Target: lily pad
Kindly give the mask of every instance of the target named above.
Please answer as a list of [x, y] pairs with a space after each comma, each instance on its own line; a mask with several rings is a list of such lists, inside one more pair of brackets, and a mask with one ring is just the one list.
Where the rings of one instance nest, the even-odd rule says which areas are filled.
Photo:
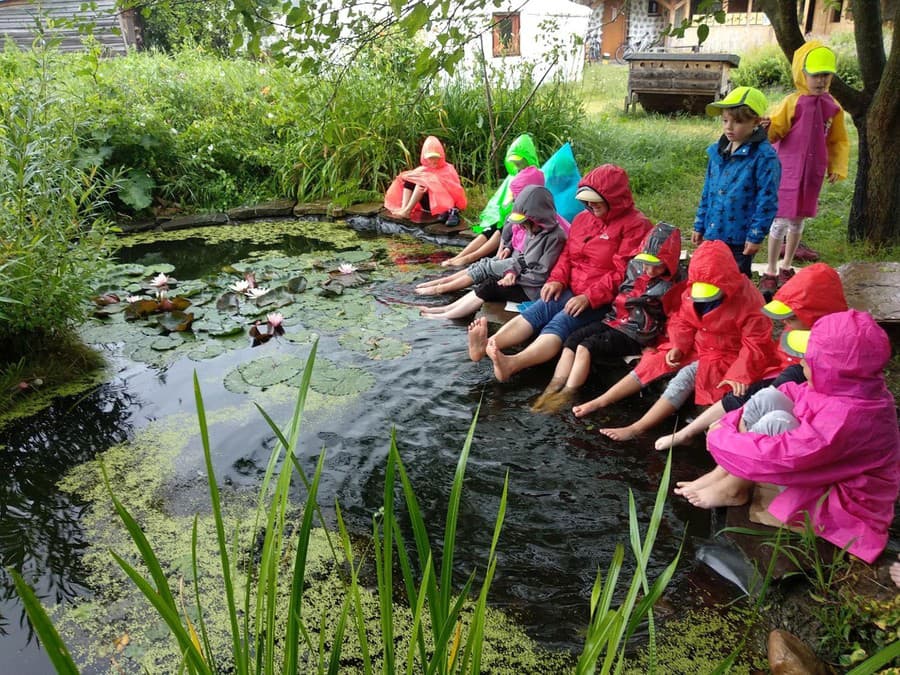
[[241, 305], [241, 296], [233, 292], [229, 291], [220, 297], [216, 302], [216, 309], [220, 311], [225, 311], [238, 312]]
[[256, 388], [264, 388], [288, 381], [302, 373], [306, 363], [305, 359], [298, 358], [293, 356], [275, 355], [269, 355], [239, 365], [225, 377], [224, 386], [230, 391], [237, 393], [248, 393]]
[[373, 360], [382, 360], [399, 358], [406, 355], [411, 349], [411, 345], [393, 337], [386, 336], [364, 328], [359, 327], [340, 334], [338, 340], [342, 347], [354, 351], [363, 353]]
[[154, 350], [159, 351], [165, 351], [174, 349], [181, 345], [183, 341], [167, 336], [158, 337], [150, 343], [150, 347]]
[[289, 279], [286, 285], [288, 291], [295, 294], [301, 293], [306, 290], [308, 283], [307, 278], [300, 276]]
[[166, 312], [158, 316], [158, 322], [161, 327], [168, 331], [175, 332], [181, 332], [189, 329], [194, 318], [194, 314], [176, 310], [171, 312]]
[[329, 360], [317, 358], [310, 383], [310, 387], [316, 392], [329, 395], [342, 396], [354, 395], [371, 389], [375, 383], [375, 377], [367, 371], [360, 368], [338, 366]]

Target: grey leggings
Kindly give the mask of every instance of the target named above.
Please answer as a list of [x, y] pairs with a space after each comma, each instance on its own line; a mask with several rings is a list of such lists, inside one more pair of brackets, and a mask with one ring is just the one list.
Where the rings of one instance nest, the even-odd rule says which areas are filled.
[[801, 424], [793, 414], [794, 402], [775, 387], [766, 387], [755, 394], [743, 405], [742, 419], [747, 431], [773, 436], [796, 428]]

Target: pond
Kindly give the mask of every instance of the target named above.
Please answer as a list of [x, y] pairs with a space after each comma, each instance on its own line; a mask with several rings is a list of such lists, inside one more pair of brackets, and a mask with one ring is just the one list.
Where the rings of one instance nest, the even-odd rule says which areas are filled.
[[[426, 260], [435, 247], [411, 240], [361, 235], [335, 224], [293, 223], [258, 224], [170, 234], [168, 241], [128, 240], [102, 291], [149, 292], [148, 279], [162, 271], [176, 278], [169, 295], [192, 294], [193, 332], [162, 332], [153, 315], [126, 321], [122, 307], [105, 309], [83, 329], [84, 338], [102, 350], [110, 363], [108, 382], [85, 395], [57, 401], [51, 409], [2, 431], [0, 449], [8, 472], [4, 475], [0, 549], [4, 565], [25, 570], [47, 605], [58, 601], [63, 625], [108, 626], [129, 616], [125, 601], [98, 609], [89, 602], [107, 580], [99, 570], [114, 566], [107, 549], [128, 550], [109, 507], [95, 499], [97, 478], [73, 469], [101, 454], [114, 477], [113, 488], [131, 498], [149, 528], [161, 514], [175, 523], [159, 527], [174, 537], [189, 532], [191, 515], [208, 504], [192, 383], [196, 371], [210, 422], [217, 481], [234, 493], [255, 494], [274, 443], [273, 432], [252, 405], [256, 401], [282, 426], [290, 419], [297, 377], [316, 337], [318, 352], [299, 451], [303, 468], [311, 473], [321, 449], [328, 451], [319, 499], [332, 526], [336, 501], [355, 536], [370, 536], [372, 517], [382, 504], [383, 474], [392, 428], [434, 540], [439, 538], [456, 463], [474, 414], [481, 405], [464, 487], [455, 566], [460, 584], [473, 569], [484, 570], [504, 478], [509, 473], [510, 495], [490, 604], [506, 612], [543, 648], [578, 652], [588, 615], [591, 588], [598, 566], [606, 569], [617, 543], [628, 543], [628, 491], [632, 490], [643, 525], [647, 523], [666, 456], [652, 449], [653, 437], [617, 444], [597, 433], [597, 427], [636, 418], [650, 405], [652, 397], [625, 402], [583, 422], [567, 410], [551, 415], [530, 413], [529, 406], [549, 379], [551, 366], [523, 373], [503, 385], [494, 380], [489, 360], [473, 364], [466, 355], [466, 323], [419, 319], [413, 284], [442, 270]], [[668, 502], [650, 570], [654, 578], [687, 542], [673, 591], [685, 606], [717, 584], [693, 568], [693, 537], [710, 535], [709, 515], [675, 498]], [[36, 649], [9, 581], [4, 577], [2, 613], [6, 666], [21, 674], [47, 672], [47, 660]], [[677, 451], [672, 481], [690, 478], [711, 465], [701, 443]], [[253, 348], [247, 330], [275, 309], [284, 315], [284, 333]], [[259, 285], [271, 285], [268, 307], [228, 289], [251, 271]], [[107, 668], [111, 657], [133, 665], [142, 656], [137, 645], [110, 652], [109, 640], [86, 670]], [[330, 294], [322, 288], [344, 263], [358, 267], [353, 282]], [[593, 382], [583, 395], [589, 398], [623, 374], [612, 367], [605, 382]], [[110, 636], [137, 630], [130, 625], [108, 627]], [[293, 280], [295, 293], [275, 289]]]

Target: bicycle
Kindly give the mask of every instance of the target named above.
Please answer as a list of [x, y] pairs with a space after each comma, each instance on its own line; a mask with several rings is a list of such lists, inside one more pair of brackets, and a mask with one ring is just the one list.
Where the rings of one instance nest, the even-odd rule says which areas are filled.
[[648, 30], [641, 39], [635, 42], [627, 40], [618, 47], [614, 55], [615, 61], [622, 66], [626, 63], [626, 57], [634, 53], [646, 52], [650, 50], [662, 41], [663, 36], [659, 34], [655, 36]]

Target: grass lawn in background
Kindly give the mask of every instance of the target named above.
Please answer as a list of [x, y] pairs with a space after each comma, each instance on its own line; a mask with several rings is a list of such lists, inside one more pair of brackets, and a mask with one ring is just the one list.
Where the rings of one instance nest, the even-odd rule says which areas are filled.
[[[627, 65], [591, 64], [586, 66], [581, 88], [590, 131], [583, 142], [586, 147], [576, 147], [575, 152], [583, 173], [598, 164], [609, 162], [623, 166], [629, 173], [637, 206], [655, 222], [661, 220], [677, 225], [688, 240], [704, 180], [706, 163], [705, 148], [721, 135], [721, 126], [718, 118], [690, 115], [669, 116], [646, 112], [638, 105], [629, 115], [624, 112], [628, 73]], [[855, 178], [858, 149], [858, 138], [850, 116], [846, 115], [851, 143], [849, 178], [834, 185], [826, 183], [821, 192], [819, 215], [807, 222], [803, 241], [819, 252], [823, 261], [835, 266], [851, 261], [868, 260], [896, 260], [899, 256], [895, 247], [877, 249], [865, 242], [851, 244], [847, 240], [847, 223]], [[789, 92], [782, 90], [765, 91], [771, 107]], [[765, 262], [765, 244], [756, 258], [756, 262]]]

